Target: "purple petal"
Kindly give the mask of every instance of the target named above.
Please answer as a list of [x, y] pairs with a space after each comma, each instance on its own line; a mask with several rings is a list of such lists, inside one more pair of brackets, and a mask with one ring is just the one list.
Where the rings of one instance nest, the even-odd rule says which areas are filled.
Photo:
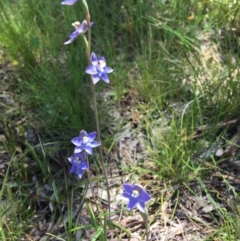
[[82, 152], [83, 150], [81, 147], [77, 146], [76, 146], [74, 150], [74, 154], [76, 154]]
[[[85, 170], [88, 169], [88, 165], [86, 161], [80, 161], [82, 162], [76, 161], [74, 161], [72, 166], [70, 170], [70, 173], [72, 173], [76, 172], [79, 177], [81, 178], [84, 173]], [[71, 159], [70, 157], [69, 160]]]
[[128, 202], [130, 198], [132, 198], [131, 194], [129, 194], [125, 192], [123, 194], [122, 192], [122, 197], [126, 199], [128, 199]]
[[79, 146], [81, 146], [82, 140], [81, 141], [80, 137], [76, 137], [71, 140], [71, 141], [74, 145]]
[[91, 55], [91, 61], [93, 65], [97, 65], [98, 63], [98, 59], [95, 53], [92, 52]]
[[92, 148], [88, 143], [85, 148], [85, 151], [90, 155], [92, 155]]
[[137, 208], [143, 213], [145, 213], [146, 212], [145, 203], [140, 201], [137, 203]]
[[123, 188], [125, 192], [131, 195], [133, 193], [134, 185], [128, 184], [130, 183], [126, 183], [122, 185]]
[[109, 83], [109, 79], [107, 74], [104, 72], [102, 72], [101, 76], [103, 80], [107, 83]]
[[78, 0], [66, 0], [60, 3], [63, 5], [72, 5]]
[[92, 75], [97, 74], [97, 70], [95, 66], [93, 65], [91, 65], [87, 67], [85, 71], [86, 73]]
[[80, 151], [82, 152], [74, 153], [74, 157], [77, 158], [78, 158], [82, 161], [85, 161], [86, 159], [85, 152], [84, 151]]
[[79, 178], [82, 178], [83, 174], [84, 174], [84, 170], [82, 170], [80, 169], [77, 173]]
[[80, 178], [81, 178], [85, 171], [85, 169], [82, 169], [80, 165], [78, 167], [77, 174], [79, 177]]
[[71, 174], [77, 171], [77, 166], [75, 165], [73, 165], [70, 170], [69, 173]]
[[113, 72], [113, 69], [107, 66], [104, 68], [104, 69], [106, 73], [110, 73]]
[[140, 200], [143, 202], [148, 202], [151, 198], [151, 197], [145, 190], [142, 190], [141, 194], [140, 192]]
[[72, 157], [70, 157], [68, 158], [69, 162], [73, 164], [75, 159]]
[[80, 165], [81, 169], [83, 170], [87, 170], [89, 168], [87, 162], [86, 161], [82, 161]]
[[79, 32], [77, 30], [75, 31], [70, 34], [70, 38], [73, 39], [72, 42], [79, 34]]
[[93, 142], [95, 139], [97, 135], [97, 133], [96, 132], [92, 132], [87, 135], [88, 139], [89, 142]]
[[92, 148], [97, 147], [101, 145], [101, 143], [97, 141], [94, 141], [90, 143], [90, 144]]
[[138, 199], [136, 198], [132, 198], [134, 197], [130, 198], [129, 197], [128, 210], [129, 210], [133, 209], [137, 204], [138, 203]]
[[73, 42], [74, 38], [70, 38], [68, 41], [64, 42], [64, 46], [65, 45], [69, 44]]
[[76, 30], [78, 33], [78, 34], [85, 33], [88, 29], [88, 25], [86, 20], [82, 20], [84, 21], [80, 24], [81, 25], [77, 27]]
[[100, 79], [99, 75], [97, 74], [93, 75], [92, 76], [93, 84], [96, 84]]
[[106, 65], [106, 62], [105, 57], [99, 57], [98, 60], [98, 62], [101, 62], [101, 66], [103, 69]]
[[82, 143], [84, 137], [88, 135], [86, 131], [82, 130], [79, 135], [79, 137]]

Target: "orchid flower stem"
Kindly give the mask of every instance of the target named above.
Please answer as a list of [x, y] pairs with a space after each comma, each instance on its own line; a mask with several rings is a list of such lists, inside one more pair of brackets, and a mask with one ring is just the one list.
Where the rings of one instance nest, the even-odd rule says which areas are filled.
[[141, 215], [144, 221], [146, 233], [145, 237], [146, 235], [146, 241], [150, 240], [149, 239], [149, 226], [147, 216], [149, 216], [145, 213], [141, 213]]
[[[96, 128], [98, 135], [98, 140], [101, 144], [101, 140], [100, 132], [98, 114], [97, 107], [96, 94], [95, 90], [95, 86], [93, 83], [92, 76], [90, 75], [91, 82], [91, 86], [92, 94], [94, 102], [94, 112], [95, 116]], [[110, 218], [110, 210], [111, 212], [110, 205], [110, 195], [108, 179], [104, 163], [102, 148], [102, 147], [100, 144], [99, 148], [101, 164], [102, 164], [102, 169], [103, 173], [106, 183], [107, 194], [109, 213], [109, 220]], [[88, 64], [91, 64], [90, 58], [91, 52], [91, 36], [90, 19], [90, 15], [88, 12], [86, 15], [86, 19], [88, 23], [88, 47], [86, 52], [87, 54]]]

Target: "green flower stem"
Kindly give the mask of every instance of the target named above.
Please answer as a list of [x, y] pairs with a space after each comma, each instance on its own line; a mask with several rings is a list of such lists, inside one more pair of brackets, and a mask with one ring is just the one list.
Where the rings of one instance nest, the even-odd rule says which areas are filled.
[[88, 5], [86, 1], [87, 0], [82, 0], [81, 2], [85, 12], [88, 13], [89, 13], [89, 10]]
[[146, 233], [145, 237], [146, 235], [146, 241], [150, 240], [149, 239], [149, 229], [148, 218], [147, 220], [148, 215], [149, 214], [145, 213], [140, 212], [142, 217], [144, 221], [144, 222]]
[[85, 36], [86, 35], [81, 34], [80, 36], [81, 36], [84, 43], [86, 50], [88, 47], [88, 42]]
[[[98, 114], [97, 107], [96, 94], [95, 89], [95, 85], [93, 84], [92, 75], [90, 75], [91, 82], [91, 86], [92, 94], [94, 102], [94, 110], [96, 125], [97, 133], [98, 133], [97, 137], [99, 142], [101, 143], [101, 139], [100, 132]], [[102, 164], [102, 169], [103, 173], [106, 183], [107, 194], [109, 211], [109, 220], [110, 218], [110, 196], [109, 185], [106, 170], [104, 164], [103, 154], [102, 150], [102, 146], [100, 144], [99, 148], [101, 164]], [[88, 25], [88, 47], [86, 51], [88, 62], [89, 66], [91, 63], [90, 59], [91, 51], [91, 34], [90, 19], [90, 15], [88, 11], [86, 14], [86, 18]]]

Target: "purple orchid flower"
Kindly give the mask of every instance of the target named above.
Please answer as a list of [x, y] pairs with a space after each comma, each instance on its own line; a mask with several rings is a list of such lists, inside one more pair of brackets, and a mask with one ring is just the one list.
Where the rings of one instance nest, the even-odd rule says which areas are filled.
[[78, 0], [66, 0], [60, 3], [63, 5], [72, 5]]
[[133, 185], [127, 183], [122, 185], [124, 190], [124, 192], [122, 195], [122, 196], [124, 199], [128, 199], [128, 210], [132, 210], [135, 206], [136, 207], [143, 213], [146, 213], [145, 203], [149, 201], [151, 198], [151, 196], [145, 191], [141, 185], [137, 184]]
[[72, 173], [76, 172], [79, 177], [80, 178], [81, 178], [85, 171], [86, 170], [89, 168], [87, 163], [86, 160], [85, 153], [83, 150], [82, 152], [76, 153], [75, 153], [73, 157], [69, 157], [68, 159], [69, 161], [72, 165], [71, 169], [70, 170], [71, 175]]
[[101, 144], [97, 141], [94, 141], [98, 133], [94, 132], [87, 134], [87, 132], [83, 130], [82, 130], [79, 135], [79, 136], [72, 139], [71, 141], [76, 147], [74, 153], [78, 153], [83, 151], [84, 149], [88, 154], [92, 155], [92, 148], [99, 146]]
[[[82, 20], [84, 21], [80, 24], [80, 22], [78, 22], [78, 21], [72, 24], [75, 28], [75, 31], [70, 34], [70, 39], [63, 44], [66, 45], [72, 43], [75, 38], [79, 35], [85, 33], [88, 29], [88, 24], [86, 20]], [[90, 27], [92, 27], [93, 23], [92, 21], [90, 24]]]
[[92, 65], [88, 66], [85, 71], [88, 74], [92, 75], [93, 83], [94, 84], [95, 84], [101, 79], [102, 79], [107, 83], [109, 83], [109, 79], [107, 74], [113, 72], [113, 69], [109, 67], [106, 66], [106, 62], [104, 57], [99, 57], [98, 59], [95, 53], [92, 53], [91, 56], [91, 61]]

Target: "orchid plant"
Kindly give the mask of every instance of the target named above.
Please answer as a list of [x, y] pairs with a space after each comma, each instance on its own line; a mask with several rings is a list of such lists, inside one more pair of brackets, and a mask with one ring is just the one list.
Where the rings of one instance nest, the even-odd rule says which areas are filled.
[[[92, 92], [94, 100], [94, 107], [96, 123], [97, 132], [92, 132], [88, 134], [85, 130], [80, 131], [79, 136], [75, 137], [71, 141], [75, 146], [74, 152], [73, 156], [68, 158], [69, 162], [73, 165], [72, 166], [69, 173], [76, 173], [81, 179], [85, 172], [89, 170], [88, 155], [93, 155], [93, 148], [99, 147], [100, 155], [102, 164], [102, 168], [107, 186], [108, 202], [110, 213], [110, 195], [107, 175], [105, 170], [101, 146], [98, 116], [97, 112], [97, 108], [95, 94], [95, 85], [102, 79], [107, 85], [110, 81], [108, 75], [109, 73], [113, 72], [113, 69], [107, 66], [106, 63], [105, 57], [98, 57], [93, 51], [91, 54], [91, 27], [93, 26], [93, 22], [90, 22], [90, 15], [88, 7], [86, 0], [81, 0], [82, 5], [86, 15], [86, 19], [84, 19], [81, 23], [77, 21], [72, 24], [76, 29], [70, 35], [68, 40], [63, 44], [66, 45], [71, 44], [78, 36], [82, 36], [84, 39], [86, 47], [87, 58], [90, 65], [86, 68], [85, 72], [91, 76]], [[146, 240], [148, 240], [149, 233], [148, 233], [147, 210], [145, 205], [151, 198], [149, 194], [144, 189], [141, 185], [137, 184], [133, 184], [125, 183], [123, 186], [123, 191], [122, 198], [127, 200], [128, 204], [128, 210], [132, 210], [133, 208], [137, 207], [142, 214], [145, 222], [146, 228]], [[62, 5], [74, 5], [78, 0], [66, 0], [61, 2]], [[83, 35], [88, 31], [88, 39]], [[98, 141], [95, 140], [98, 135]]]

